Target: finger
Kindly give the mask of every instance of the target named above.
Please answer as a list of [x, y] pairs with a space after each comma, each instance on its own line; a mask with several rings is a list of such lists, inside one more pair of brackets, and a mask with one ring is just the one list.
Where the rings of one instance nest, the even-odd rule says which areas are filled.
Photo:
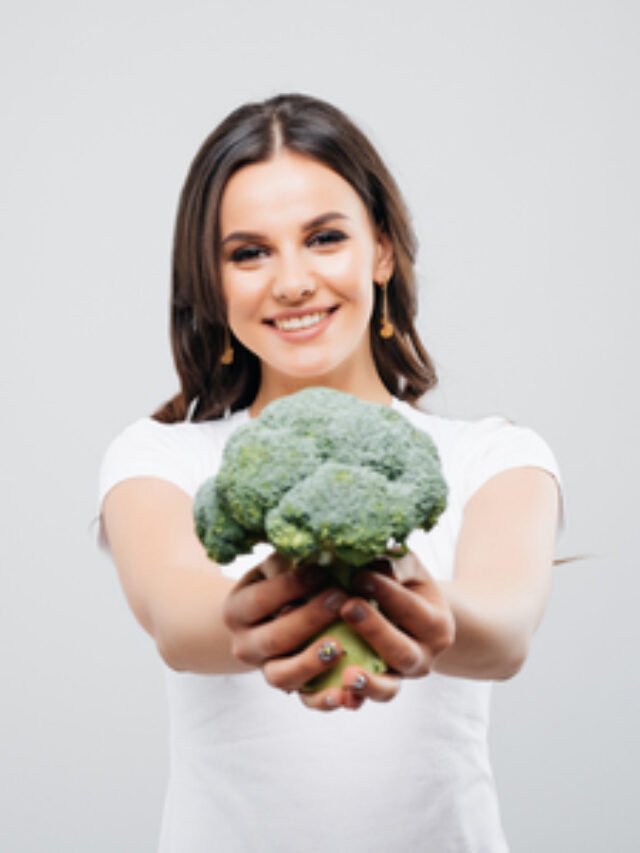
[[397, 695], [401, 684], [401, 679], [388, 675], [375, 675], [355, 667], [349, 667], [345, 672], [345, 685], [341, 688], [332, 688], [312, 694], [300, 694], [301, 701], [308, 707], [316, 710], [329, 711], [342, 707], [352, 710], [356, 710], [363, 706], [366, 699], [381, 702], [389, 701]]
[[393, 560], [393, 567], [392, 576], [401, 583], [406, 584], [416, 582], [431, 584], [437, 586], [437, 582], [428, 571], [417, 555], [413, 551], [409, 551], [401, 557]]
[[291, 611], [283, 613], [275, 619], [238, 631], [232, 639], [232, 653], [242, 662], [262, 666], [267, 660], [296, 652], [308, 643], [309, 639], [334, 622], [347, 597], [345, 593], [334, 588], [323, 591]]
[[343, 703], [345, 707], [356, 709], [362, 705], [365, 699], [378, 702], [388, 702], [396, 696], [400, 689], [401, 679], [396, 676], [385, 674], [375, 674], [361, 668], [350, 666], [345, 669], [343, 676]]
[[422, 562], [414, 552], [410, 550], [405, 554], [391, 559], [377, 559], [368, 564], [365, 568], [392, 577], [403, 585], [426, 585], [425, 588], [432, 589], [439, 593], [439, 586], [437, 581], [427, 570]]
[[431, 591], [430, 600], [422, 582], [416, 587], [408, 587], [391, 578], [372, 572], [366, 571], [358, 574], [354, 581], [354, 589], [375, 599], [387, 618], [421, 643], [426, 643], [434, 654], [441, 652], [453, 642], [455, 631], [455, 624], [453, 616], [440, 591]]
[[342, 706], [342, 692], [340, 688], [330, 688], [325, 690], [314, 693], [298, 693], [299, 697], [303, 704], [310, 709], [327, 712], [334, 711]]
[[350, 598], [340, 610], [341, 617], [377, 652], [392, 670], [406, 677], [414, 677], [425, 674], [429, 671], [431, 657], [428, 647], [424, 646], [391, 623], [380, 611], [361, 598]]
[[272, 686], [287, 692], [302, 690], [309, 681], [336, 665], [344, 653], [338, 641], [333, 638], [329, 634], [314, 642], [298, 655], [282, 658], [275, 658], [266, 662], [263, 667], [263, 673], [268, 683]]
[[284, 607], [307, 598], [310, 591], [322, 585], [322, 575], [288, 570], [266, 578], [261, 564], [243, 577], [228, 595], [224, 605], [223, 614], [227, 626], [232, 630], [256, 624], [274, 616]]
[[241, 589], [255, 582], [283, 573], [291, 568], [291, 563], [275, 551], [261, 562], [242, 576], [236, 585], [236, 589]]

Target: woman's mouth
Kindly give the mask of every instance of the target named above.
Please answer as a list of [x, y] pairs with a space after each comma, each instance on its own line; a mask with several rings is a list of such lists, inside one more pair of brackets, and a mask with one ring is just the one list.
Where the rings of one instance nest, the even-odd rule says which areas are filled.
[[308, 328], [317, 324], [328, 315], [329, 311], [321, 311], [297, 317], [292, 317], [276, 320], [274, 320], [274, 325], [280, 330], [289, 331]]
[[273, 318], [273, 319], [267, 322], [274, 327], [276, 331], [291, 339], [300, 339], [312, 336], [315, 332], [319, 332], [327, 326], [333, 313], [336, 311], [338, 306], [326, 309], [321, 309], [304, 313], [291, 314]]

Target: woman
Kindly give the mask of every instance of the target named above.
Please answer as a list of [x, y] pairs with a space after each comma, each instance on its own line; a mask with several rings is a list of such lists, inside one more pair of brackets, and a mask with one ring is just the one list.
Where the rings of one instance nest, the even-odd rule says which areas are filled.
[[[399, 190], [370, 143], [340, 110], [314, 98], [286, 94], [237, 109], [207, 139], [194, 160], [181, 197], [174, 246], [172, 341], [182, 391], [153, 416], [136, 422], [115, 439], [103, 460], [100, 497], [103, 531], [133, 613], [154, 639], [167, 668], [171, 719], [171, 775], [160, 842], [161, 851], [389, 851], [401, 848], [457, 851], [506, 850], [487, 751], [490, 681], [507, 678], [519, 671], [547, 600], [560, 507], [559, 476], [553, 453], [538, 435], [496, 416], [471, 423], [428, 414], [414, 405], [437, 382], [434, 368], [416, 333], [415, 241]], [[284, 573], [279, 558], [263, 547], [222, 571], [207, 559], [193, 532], [191, 498], [202, 481], [215, 473], [227, 437], [271, 401], [310, 385], [326, 385], [397, 409], [436, 441], [449, 487], [449, 505], [433, 532], [412, 534], [410, 554], [387, 573], [361, 571], [352, 596], [324, 585], [322, 572]], [[350, 623], [387, 661], [389, 673], [375, 676], [353, 667], [345, 669], [341, 686], [310, 695], [297, 693], [309, 678], [336, 664], [340, 643], [322, 631], [338, 616]]]

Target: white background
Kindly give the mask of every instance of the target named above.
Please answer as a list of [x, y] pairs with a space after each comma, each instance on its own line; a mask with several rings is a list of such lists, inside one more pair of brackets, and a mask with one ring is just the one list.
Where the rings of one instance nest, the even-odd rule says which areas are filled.
[[97, 469], [106, 444], [125, 424], [150, 411], [176, 390], [167, 337], [170, 244], [178, 194], [190, 161], [205, 135], [236, 105], [288, 90], [324, 97], [347, 111], [371, 137], [393, 170], [412, 210], [420, 239], [421, 331], [439, 370], [442, 386], [424, 402], [439, 414], [472, 418], [499, 413], [541, 432], [558, 456], [566, 488], [568, 525], [557, 555], [589, 553], [590, 559], [556, 568], [554, 594], [526, 665], [517, 677], [494, 688], [492, 751], [506, 832], [516, 853], [638, 851], [639, 694], [638, 659], [638, 380], [640, 14], [636, 3], [606, 0], [515, 2], [254, 2], [9, 2], [4, 1], [0, 28], [2, 365], [3, 430], [1, 573], [0, 849], [14, 853], [152, 851], [155, 847], [167, 770], [167, 726], [162, 667], [153, 645], [129, 612], [112, 566], [93, 544]]

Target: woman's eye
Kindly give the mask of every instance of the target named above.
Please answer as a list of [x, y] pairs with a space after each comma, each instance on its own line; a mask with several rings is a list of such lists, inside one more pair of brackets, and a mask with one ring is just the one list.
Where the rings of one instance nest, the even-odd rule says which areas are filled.
[[346, 239], [346, 235], [343, 232], [335, 230], [324, 231], [319, 232], [311, 237], [309, 242], [312, 244], [324, 245], [341, 242]]
[[265, 251], [263, 248], [255, 246], [237, 248], [231, 255], [231, 260], [235, 262], [240, 262], [257, 260]]

